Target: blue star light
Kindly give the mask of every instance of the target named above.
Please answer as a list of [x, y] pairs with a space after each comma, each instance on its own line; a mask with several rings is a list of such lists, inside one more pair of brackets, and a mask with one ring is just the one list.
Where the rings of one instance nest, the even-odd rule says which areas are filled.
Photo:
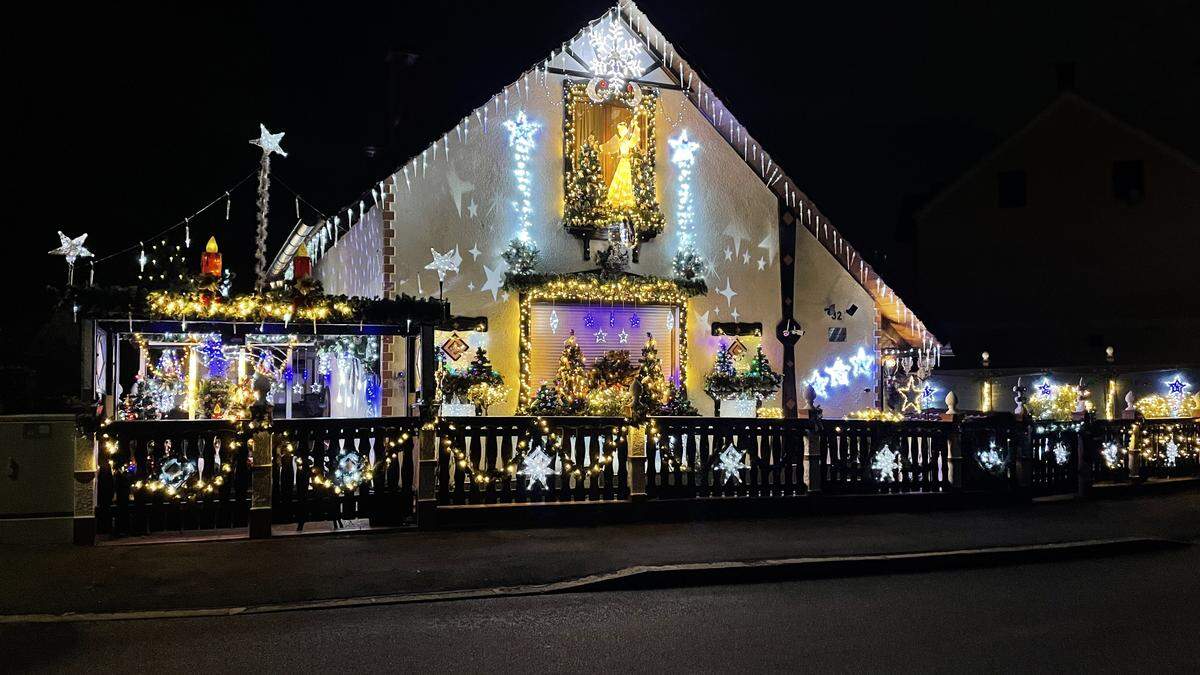
[[1176, 375], [1173, 380], [1166, 382], [1170, 392], [1173, 395], [1181, 395], [1184, 393], [1184, 389], [1190, 387], [1190, 384], [1184, 381], [1177, 375]]

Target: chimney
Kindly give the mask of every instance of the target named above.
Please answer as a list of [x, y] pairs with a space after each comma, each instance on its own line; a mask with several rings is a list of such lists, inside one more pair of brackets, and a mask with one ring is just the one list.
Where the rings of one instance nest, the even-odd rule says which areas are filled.
[[1061, 62], [1056, 64], [1057, 86], [1059, 93], [1063, 92], [1074, 91], [1076, 87], [1076, 62], [1070, 61], [1068, 62]]

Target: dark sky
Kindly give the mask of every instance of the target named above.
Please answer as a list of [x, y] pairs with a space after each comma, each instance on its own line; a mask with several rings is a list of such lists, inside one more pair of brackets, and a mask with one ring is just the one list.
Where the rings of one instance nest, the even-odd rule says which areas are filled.
[[[257, 150], [247, 144], [261, 122], [284, 132], [288, 157], [274, 161], [273, 174], [326, 212], [343, 206], [608, 7], [607, 2], [446, 2], [186, 4], [89, 3], [78, 9], [44, 2], [39, 15], [6, 25], [8, 108], [17, 110], [16, 141], [21, 188], [8, 193], [20, 205], [8, 227], [17, 233], [18, 274], [12, 291], [27, 294], [64, 279], [63, 263], [44, 254], [57, 243], [56, 230], [91, 233], [87, 245], [99, 255], [116, 251], [184, 217], [256, 167]], [[1054, 63], [1076, 61], [1079, 92], [1195, 158], [1200, 156], [1200, 22], [1195, 2], [1113, 2], [891, 3], [676, 2], [646, 0], [639, 5], [701, 71], [747, 127], [848, 237], [884, 270], [908, 264], [893, 241], [906, 204], [917, 205], [1044, 107], [1055, 95]], [[228, 225], [219, 207], [198, 220], [192, 231], [195, 246], [215, 231], [243, 282], [250, 281], [249, 250], [253, 235], [253, 186], [248, 184], [236, 197]], [[418, 54], [397, 96], [405, 120], [388, 148], [388, 51]], [[291, 194], [279, 186], [272, 191], [272, 250], [295, 221]], [[97, 268], [98, 281], [122, 281], [135, 269], [133, 252]], [[45, 302], [36, 292], [29, 303], [35, 311]], [[896, 271], [894, 284], [904, 293], [904, 275]], [[883, 262], [880, 251], [899, 251]], [[19, 316], [24, 327], [36, 312]], [[370, 159], [365, 147], [381, 149]]]

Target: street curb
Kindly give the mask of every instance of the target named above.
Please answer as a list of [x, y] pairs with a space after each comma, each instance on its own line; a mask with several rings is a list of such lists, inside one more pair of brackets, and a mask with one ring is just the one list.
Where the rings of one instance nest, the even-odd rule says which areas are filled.
[[219, 617], [493, 598], [601, 591], [647, 589], [905, 573], [1024, 564], [1156, 551], [1190, 546], [1189, 542], [1151, 538], [1122, 538], [1118, 539], [1088, 540], [1032, 545], [868, 555], [811, 557], [661, 565], [638, 565], [610, 572], [551, 583], [424, 593], [406, 593], [231, 607], [86, 613], [0, 615], [0, 624], [39, 623], [63, 623]]

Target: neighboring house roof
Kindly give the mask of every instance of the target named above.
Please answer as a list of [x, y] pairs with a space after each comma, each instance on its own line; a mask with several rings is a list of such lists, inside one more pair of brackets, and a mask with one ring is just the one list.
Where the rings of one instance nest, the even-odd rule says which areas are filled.
[[[855, 280], [875, 301], [881, 316], [901, 339], [913, 346], [931, 348], [941, 344], [922, 322], [872, 267], [829, 221], [818, 208], [734, 117], [726, 105], [632, 0], [621, 0], [618, 5], [591, 22], [573, 37], [474, 112], [478, 113], [500, 97], [507, 97], [509, 89], [515, 87], [518, 95], [522, 86], [528, 87], [530, 79], [547, 72], [570, 75], [591, 75], [565, 66], [580, 62], [571, 51], [571, 46], [605, 18], [618, 21], [638, 39], [657, 67], [649, 69], [641, 78], [632, 78], [653, 85], [657, 82], [645, 80], [649, 74], [664, 75], [681, 90], [699, 111], [780, 200], [799, 215], [799, 220]], [[321, 224], [307, 232], [294, 230], [271, 266], [272, 277], [281, 274], [296, 249], [325, 224]], [[438, 141], [389, 176], [394, 185], [400, 171], [431, 150], [436, 153]], [[355, 201], [348, 210], [352, 215], [355, 207], [377, 194], [373, 186], [364, 199]], [[388, 187], [386, 179], [377, 183], [380, 194]], [[447, 143], [450, 131], [441, 140]]]
[[1006, 139], [938, 193], [927, 203], [916, 212], [916, 219], [921, 220], [949, 196], [957, 191], [993, 162], [997, 158], [1016, 145], [1027, 135], [1055, 113], [1068, 105], [1072, 105], [1103, 120], [1196, 171], [1200, 171], [1200, 165], [1182, 152], [1157, 139], [1146, 132], [1122, 120], [1098, 105], [1072, 91], [1063, 91], [1021, 128]]

